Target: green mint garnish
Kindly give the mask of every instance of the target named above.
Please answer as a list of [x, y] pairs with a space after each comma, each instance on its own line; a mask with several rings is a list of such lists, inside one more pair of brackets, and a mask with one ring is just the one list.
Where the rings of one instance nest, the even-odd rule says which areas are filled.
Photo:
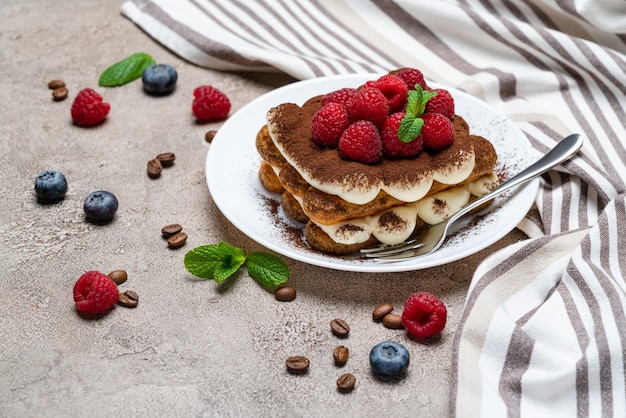
[[98, 83], [103, 87], [113, 87], [122, 85], [130, 82], [142, 76], [143, 71], [150, 66], [156, 63], [154, 59], [147, 53], [140, 52], [132, 55], [114, 64], [108, 68], [100, 75]]
[[214, 279], [219, 284], [234, 274], [245, 264], [247, 268], [249, 275], [261, 283], [265, 288], [270, 289], [286, 282], [289, 277], [289, 269], [286, 263], [279, 257], [273, 254], [264, 252], [247, 252], [240, 248], [231, 245], [225, 242], [217, 244], [205, 245], [190, 250], [185, 256], [184, 261], [185, 268], [194, 276], [205, 279]]
[[433, 97], [437, 95], [437, 92], [433, 91], [424, 91], [419, 84], [415, 84], [415, 90], [409, 90], [407, 98], [406, 115], [402, 120], [398, 130], [398, 137], [401, 142], [409, 143], [419, 136], [424, 123], [421, 117], [425, 111], [426, 103]]

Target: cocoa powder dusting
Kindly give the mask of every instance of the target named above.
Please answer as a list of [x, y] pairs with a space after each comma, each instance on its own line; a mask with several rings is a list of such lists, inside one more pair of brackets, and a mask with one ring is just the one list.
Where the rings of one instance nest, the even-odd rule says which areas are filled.
[[401, 231], [406, 229], [407, 222], [392, 211], [389, 211], [380, 216], [378, 223], [378, 226], [385, 231], [390, 232]]

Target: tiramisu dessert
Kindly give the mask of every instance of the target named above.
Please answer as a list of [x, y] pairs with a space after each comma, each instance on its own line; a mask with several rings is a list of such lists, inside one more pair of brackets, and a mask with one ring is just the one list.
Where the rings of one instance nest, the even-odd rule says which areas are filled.
[[281, 204], [285, 213], [296, 221], [304, 224], [304, 235], [310, 248], [329, 254], [345, 254], [382, 244], [395, 244], [404, 241], [416, 230], [443, 221], [472, 200], [494, 189], [499, 183], [494, 171], [497, 156], [492, 144], [485, 138], [471, 134], [469, 124], [455, 112], [453, 96], [446, 89], [429, 89], [419, 69], [403, 68], [367, 82], [358, 88], [344, 88], [311, 98], [301, 106], [293, 103], [284, 103], [268, 110], [266, 123], [257, 134], [256, 147], [262, 159], [258, 177], [266, 190], [281, 194]]

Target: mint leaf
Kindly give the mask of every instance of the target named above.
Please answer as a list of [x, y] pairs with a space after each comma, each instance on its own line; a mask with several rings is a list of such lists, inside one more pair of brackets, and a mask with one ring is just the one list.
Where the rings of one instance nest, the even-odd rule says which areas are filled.
[[264, 252], [250, 252], [247, 256], [246, 264], [249, 275], [261, 283], [266, 288], [271, 288], [285, 283], [289, 277], [289, 269], [286, 263], [279, 257], [273, 254]]
[[154, 59], [147, 53], [140, 52], [132, 55], [114, 64], [108, 68], [100, 75], [98, 83], [103, 87], [113, 87], [122, 85], [130, 82], [142, 76], [143, 71], [148, 67], [156, 63]]
[[[415, 90], [410, 90], [408, 93], [407, 99], [406, 112], [407, 115], [418, 116], [419, 95], [417, 91]], [[420, 85], [416, 85], [416, 89], [418, 86]]]
[[417, 118], [409, 113], [408, 112], [402, 120], [398, 129], [398, 139], [402, 142], [407, 143], [415, 140], [420, 134], [425, 121], [420, 117]]
[[214, 245], [209, 245], [201, 246], [189, 251], [185, 256], [184, 260], [185, 268], [192, 274], [197, 277], [208, 279], [215, 279], [218, 283], [225, 280], [233, 274], [245, 263], [246, 259], [245, 252], [241, 249], [233, 246], [224, 242]]

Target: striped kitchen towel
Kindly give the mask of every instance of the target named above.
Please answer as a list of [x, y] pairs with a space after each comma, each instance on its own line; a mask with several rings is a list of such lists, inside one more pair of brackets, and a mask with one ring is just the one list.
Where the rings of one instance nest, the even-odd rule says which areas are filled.
[[460, 327], [455, 334], [450, 403], [451, 416], [626, 416], [626, 257], [626, 146], [626, 3], [622, 0], [446, 0], [421, 1], [399, 0], [176, 0], [126, 0], [121, 12], [163, 45], [195, 64], [221, 70], [280, 71], [302, 79], [345, 73], [379, 73], [405, 66], [420, 68], [429, 80], [467, 91], [509, 117], [523, 130], [538, 153], [545, 153], [562, 137], [576, 131], [586, 139], [579, 157], [544, 175], [535, 206], [519, 226], [532, 238], [499, 251], [480, 265], [471, 283]]

